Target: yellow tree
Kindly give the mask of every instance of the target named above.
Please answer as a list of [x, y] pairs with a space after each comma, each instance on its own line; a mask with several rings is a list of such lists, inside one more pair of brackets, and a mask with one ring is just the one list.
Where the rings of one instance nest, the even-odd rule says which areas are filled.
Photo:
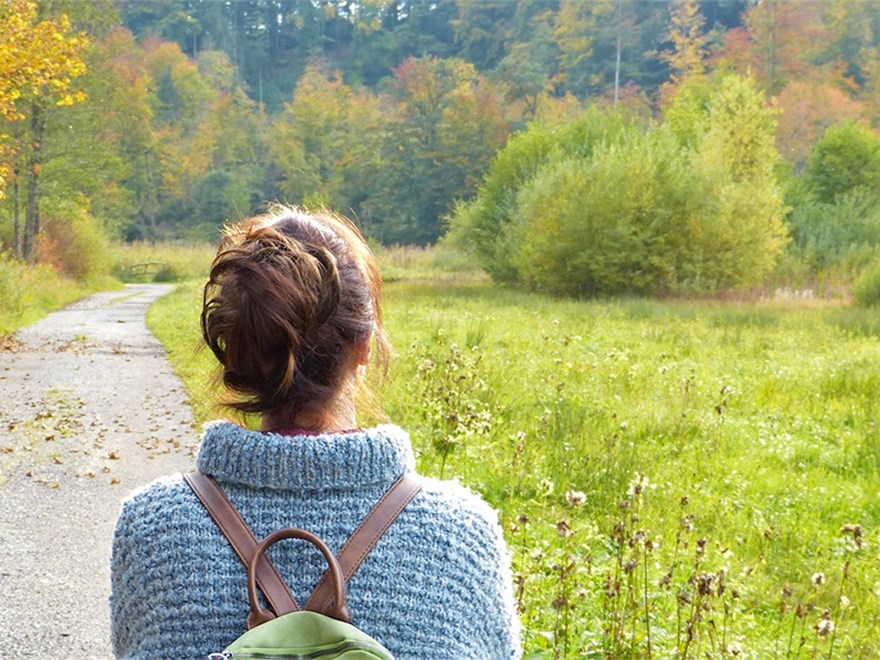
[[672, 50], [661, 53], [661, 58], [667, 62], [672, 70], [671, 77], [671, 85], [676, 88], [691, 78], [702, 75], [705, 71], [707, 36], [703, 33], [704, 19], [699, 12], [699, 0], [674, 0], [671, 7], [670, 27], [666, 37], [672, 46]]
[[[88, 42], [85, 35], [72, 33], [67, 15], [50, 18], [40, 18], [37, 4], [31, 0], [5, 0], [0, 7], [0, 116], [11, 128], [14, 148], [9, 148], [10, 136], [0, 135], [4, 148], [0, 156], [0, 197], [5, 197], [8, 183], [12, 183], [15, 244], [16, 251], [27, 259], [32, 257], [35, 238], [39, 231], [39, 216], [40, 170], [42, 159], [42, 142], [49, 110], [54, 106], [72, 105], [84, 99], [83, 93], [75, 89], [73, 81], [87, 71], [82, 55]], [[26, 209], [23, 242], [19, 236], [19, 186], [22, 179], [26, 182]]]

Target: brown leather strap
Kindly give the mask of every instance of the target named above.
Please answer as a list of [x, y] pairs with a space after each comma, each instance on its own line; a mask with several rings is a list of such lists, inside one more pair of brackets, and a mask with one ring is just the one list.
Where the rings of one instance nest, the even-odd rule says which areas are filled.
[[[337, 555], [338, 562], [342, 570], [345, 583], [349, 580], [380, 538], [407, 505], [422, 488], [422, 478], [413, 473], [404, 475], [392, 485], [357, 528]], [[303, 609], [319, 612], [325, 612], [333, 606], [334, 599], [332, 582], [328, 571], [322, 576]]]
[[[197, 472], [183, 475], [185, 479], [221, 530], [244, 565], [248, 566], [257, 549], [258, 544], [251, 530], [216, 482], [210, 476]], [[260, 557], [256, 567], [256, 582], [277, 617], [300, 609], [271, 560], [265, 554]]]

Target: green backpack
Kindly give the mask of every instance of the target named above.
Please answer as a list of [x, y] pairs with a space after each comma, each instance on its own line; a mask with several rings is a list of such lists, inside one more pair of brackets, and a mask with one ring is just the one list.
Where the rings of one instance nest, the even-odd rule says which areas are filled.
[[[240, 658], [271, 660], [307, 659], [326, 660], [340, 658], [347, 660], [393, 660], [392, 654], [381, 644], [351, 624], [346, 602], [345, 584], [378, 540], [421, 487], [421, 480], [415, 475], [404, 475], [388, 490], [358, 527], [336, 557], [321, 539], [306, 530], [290, 527], [275, 531], [258, 544], [250, 529], [215, 481], [209, 476], [196, 472], [184, 476], [246, 567], [251, 611], [247, 621], [249, 630], [218, 653], [212, 653], [208, 660], [230, 660]], [[329, 567], [301, 610], [265, 552], [275, 542], [293, 538], [306, 540], [320, 549]], [[271, 609], [263, 608], [258, 597], [258, 586]]]

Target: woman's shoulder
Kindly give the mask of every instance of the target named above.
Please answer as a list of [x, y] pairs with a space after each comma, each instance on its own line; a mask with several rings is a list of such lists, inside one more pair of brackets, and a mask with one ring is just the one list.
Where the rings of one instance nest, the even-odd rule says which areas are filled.
[[146, 531], [153, 529], [162, 521], [168, 521], [179, 517], [184, 510], [192, 509], [197, 502], [186, 495], [189, 489], [180, 473], [159, 478], [139, 488], [123, 499], [119, 516], [117, 520], [117, 534], [124, 530], [135, 532], [139, 529]]
[[446, 539], [474, 540], [483, 543], [494, 543], [500, 541], [501, 533], [498, 512], [489, 505], [479, 493], [456, 481], [441, 480], [422, 476], [422, 490], [413, 500], [407, 508], [408, 514], [403, 517], [420, 528], [423, 534], [433, 534]]

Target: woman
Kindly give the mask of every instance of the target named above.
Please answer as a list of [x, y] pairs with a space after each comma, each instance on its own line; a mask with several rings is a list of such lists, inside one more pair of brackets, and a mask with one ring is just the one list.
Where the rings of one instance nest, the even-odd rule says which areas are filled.
[[[205, 287], [201, 320], [203, 337], [219, 361], [234, 410], [260, 415], [261, 431], [250, 430], [226, 421], [206, 424], [197, 461], [199, 471], [214, 476], [259, 540], [279, 528], [294, 526], [312, 531], [336, 553], [390, 485], [415, 465], [408, 434], [391, 424], [359, 430], [355, 414], [355, 393], [362, 370], [374, 352], [381, 363], [389, 349], [380, 319], [380, 277], [373, 255], [354, 226], [335, 215], [279, 207], [230, 229], [222, 242]], [[518, 627], [507, 553], [495, 513], [477, 496], [454, 483], [429, 480], [380, 539], [347, 585], [351, 622], [386, 646], [398, 658], [507, 658], [520, 656]], [[155, 482], [125, 502], [117, 524], [112, 553], [112, 640], [118, 658], [202, 658], [225, 647], [246, 630], [248, 603], [245, 571], [228, 543], [181, 476]], [[271, 556], [297, 602], [304, 603], [326, 567], [321, 555], [296, 541], [273, 546]]]

